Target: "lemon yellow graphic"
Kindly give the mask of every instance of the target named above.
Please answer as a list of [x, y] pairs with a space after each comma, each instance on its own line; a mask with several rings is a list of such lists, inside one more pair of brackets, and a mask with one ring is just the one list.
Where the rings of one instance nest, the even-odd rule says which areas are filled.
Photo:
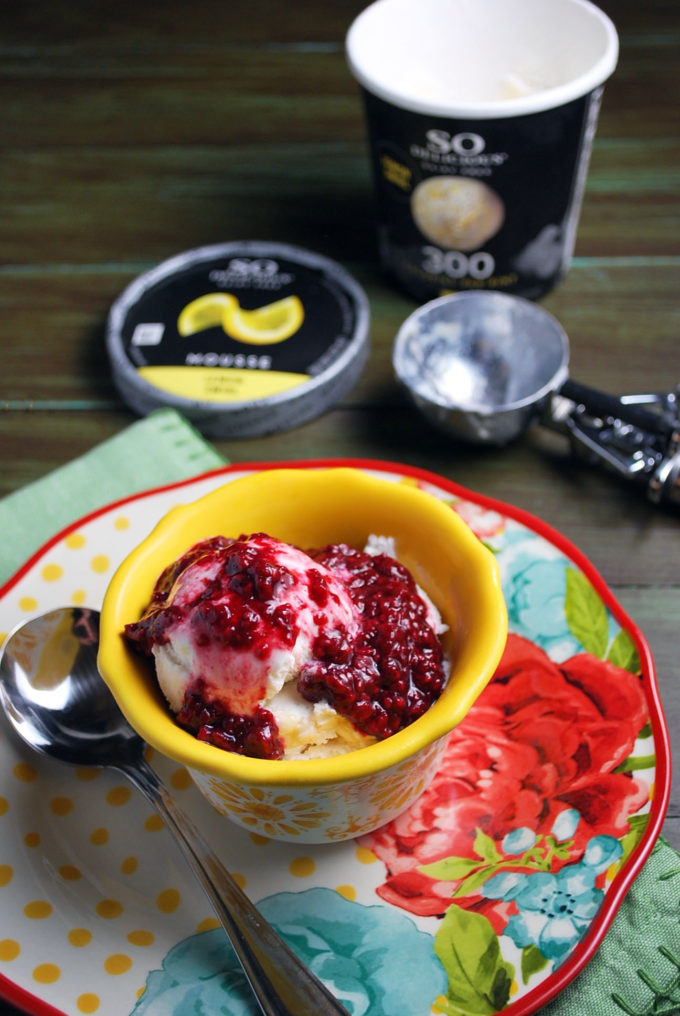
[[281, 342], [298, 330], [304, 319], [304, 309], [299, 297], [292, 295], [251, 311], [241, 309], [238, 303], [228, 308], [223, 319], [223, 326], [228, 334], [241, 341], [253, 344], [269, 344]]
[[187, 336], [207, 328], [221, 325], [226, 334], [239, 341], [255, 345], [267, 345], [281, 342], [288, 338], [299, 329], [304, 319], [304, 308], [300, 299], [293, 295], [252, 310], [246, 310], [241, 307], [237, 298], [227, 293], [212, 293], [204, 295], [189, 303], [181, 312], [177, 325], [180, 335]]
[[239, 305], [237, 299], [231, 294], [217, 292], [206, 294], [190, 302], [182, 311], [178, 319], [177, 326], [179, 334], [183, 336], [188, 336], [210, 327], [221, 325], [226, 311], [233, 304]]

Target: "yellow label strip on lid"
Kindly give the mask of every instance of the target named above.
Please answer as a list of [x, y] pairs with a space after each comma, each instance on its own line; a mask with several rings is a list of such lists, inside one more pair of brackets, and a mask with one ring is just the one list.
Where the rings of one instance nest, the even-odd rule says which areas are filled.
[[138, 369], [139, 375], [155, 387], [179, 397], [206, 402], [236, 402], [263, 399], [289, 390], [307, 382], [311, 375], [276, 371], [258, 371], [236, 368], [188, 366], [146, 366]]

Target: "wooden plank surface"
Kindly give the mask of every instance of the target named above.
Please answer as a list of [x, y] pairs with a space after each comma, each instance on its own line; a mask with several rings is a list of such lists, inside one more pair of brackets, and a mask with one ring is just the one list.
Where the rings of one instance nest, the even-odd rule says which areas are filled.
[[[168, 256], [201, 244], [249, 238], [280, 240], [305, 246], [341, 261], [365, 287], [372, 307], [372, 351], [367, 369], [355, 389], [322, 417], [293, 431], [241, 441], [217, 440], [218, 449], [233, 462], [360, 456], [418, 465], [547, 519], [588, 555], [647, 638], [654, 653], [672, 741], [680, 754], [680, 676], [678, 628], [680, 613], [680, 512], [651, 506], [638, 488], [573, 460], [563, 439], [538, 427], [507, 450], [476, 450], [456, 445], [433, 430], [408, 406], [392, 375], [391, 348], [396, 330], [415, 305], [384, 276], [377, 262], [370, 177], [359, 94], [344, 62], [343, 34], [363, 3], [356, 0], [243, 0], [153, 4], [32, 0], [6, 6], [0, 26], [0, 146], [0, 495], [16, 490], [117, 432], [134, 419], [112, 385], [103, 339], [109, 305], [132, 278]], [[679, 83], [680, 5], [674, 0], [602, 0], [620, 30], [621, 61], [607, 85], [587, 183], [573, 266], [564, 282], [543, 300], [571, 337], [571, 377], [612, 392], [667, 391], [680, 381], [680, 178]], [[680, 781], [676, 777], [664, 833], [680, 849]]]

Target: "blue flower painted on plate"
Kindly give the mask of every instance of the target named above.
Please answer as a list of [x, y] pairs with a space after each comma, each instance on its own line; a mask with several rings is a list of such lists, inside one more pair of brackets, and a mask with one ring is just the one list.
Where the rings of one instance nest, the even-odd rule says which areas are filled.
[[622, 855], [622, 847], [619, 841], [609, 836], [598, 836], [590, 840], [581, 862], [565, 866], [556, 873], [542, 872], [527, 874], [506, 871], [493, 876], [483, 885], [482, 894], [487, 898], [516, 902], [519, 912], [509, 919], [505, 932], [519, 948], [534, 946], [548, 959], [559, 961], [576, 945], [597, 913], [604, 898], [604, 892], [594, 884], [597, 876]]
[[588, 579], [570, 560], [535, 534], [516, 524], [508, 524], [504, 535], [505, 541], [498, 559], [511, 632], [529, 639], [544, 650], [553, 660], [560, 661], [586, 650], [601, 659], [606, 659], [634, 673], [639, 673], [640, 662], [630, 635], [621, 629]]
[[503, 839], [501, 845], [503, 850], [506, 854], [515, 855], [521, 854], [533, 847], [537, 839], [536, 835], [533, 830], [528, 827], [521, 827], [508, 833]]
[[[408, 916], [383, 906], [368, 906], [349, 901], [331, 889], [317, 888], [298, 893], [278, 893], [258, 903], [258, 909], [309, 967], [334, 993], [353, 1016], [427, 1016], [435, 998], [446, 990], [446, 975], [433, 951], [433, 936], [419, 930]], [[132, 1013], [136, 1016], [255, 1016], [259, 1013], [236, 958], [221, 928], [189, 937], [176, 945], [165, 958], [162, 969], [150, 972], [145, 991]]]
[[561, 842], [565, 841], [574, 836], [581, 817], [577, 809], [569, 808], [559, 813], [552, 827], [551, 831], [557, 840]]
[[513, 631], [532, 640], [551, 655], [567, 658], [582, 648], [569, 629], [565, 613], [566, 577], [567, 559], [548, 545], [539, 537], [521, 527], [508, 527], [503, 552], [499, 559], [510, 626]]

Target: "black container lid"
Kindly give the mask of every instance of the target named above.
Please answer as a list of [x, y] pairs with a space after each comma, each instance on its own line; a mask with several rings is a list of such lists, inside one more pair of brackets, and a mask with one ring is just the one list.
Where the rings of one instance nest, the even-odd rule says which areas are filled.
[[207, 435], [218, 437], [249, 437], [289, 429], [318, 416], [338, 400], [356, 383], [365, 365], [369, 348], [369, 305], [363, 289], [339, 264], [321, 255], [286, 244], [250, 241], [208, 246], [181, 253], [133, 280], [111, 307], [107, 329], [107, 348], [116, 385], [123, 399], [142, 416], [160, 407], [174, 407]]

